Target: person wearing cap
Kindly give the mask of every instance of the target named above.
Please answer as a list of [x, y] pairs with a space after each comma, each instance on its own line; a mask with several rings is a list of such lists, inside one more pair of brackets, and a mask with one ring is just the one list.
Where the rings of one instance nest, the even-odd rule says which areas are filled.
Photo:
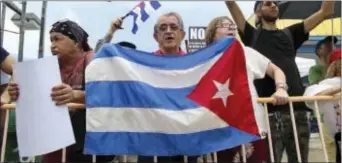
[[334, 36], [328, 36], [318, 42], [316, 46], [315, 52], [319, 59], [319, 64], [315, 65], [310, 68], [308, 77], [309, 83], [310, 85], [315, 84], [316, 84], [323, 79], [324, 79], [325, 71], [328, 65], [328, 61], [327, 60], [329, 56], [329, 55], [332, 51], [333, 46], [337, 43], [338, 39]]
[[[301, 79], [299, 71], [295, 61], [297, 49], [309, 38], [309, 32], [326, 19], [331, 17], [334, 11], [335, 1], [322, 1], [321, 8], [310, 16], [305, 19], [301, 22], [294, 24], [283, 29], [277, 29], [276, 22], [279, 17], [279, 3], [274, 1], [256, 1], [254, 7], [254, 12], [257, 18], [256, 27], [254, 27], [247, 21], [239, 7], [235, 1], [227, 1], [225, 2], [237, 26], [241, 40], [247, 46], [254, 48], [269, 59], [284, 72], [287, 77], [286, 83], [274, 84], [274, 81], [268, 77], [255, 81], [255, 83], [259, 96], [264, 97], [270, 97], [274, 91], [275, 85], [287, 87], [290, 96], [302, 96], [305, 89]], [[296, 149], [294, 132], [293, 132], [291, 116], [289, 112], [290, 108], [289, 104], [276, 106], [268, 104], [270, 127], [272, 135], [273, 150], [275, 162], [281, 162], [284, 150], [286, 150], [289, 162], [298, 162]], [[303, 102], [296, 102], [293, 104], [296, 123], [297, 131], [302, 162], [308, 162], [310, 133], [309, 122], [307, 113], [311, 111]]]
[[[336, 143], [336, 134], [340, 133], [341, 129], [341, 118], [340, 114], [341, 110], [340, 106], [339, 101], [319, 101], [317, 102], [321, 116], [320, 118], [322, 125], [322, 130], [324, 138], [325, 148], [327, 149], [328, 159], [329, 162], [339, 162], [340, 155], [340, 147]], [[309, 86], [305, 91], [304, 96], [314, 96], [319, 95], [340, 96], [341, 88], [341, 49], [336, 49], [327, 59], [327, 71], [323, 79], [317, 83]], [[315, 109], [314, 102], [305, 102], [310, 108]]]

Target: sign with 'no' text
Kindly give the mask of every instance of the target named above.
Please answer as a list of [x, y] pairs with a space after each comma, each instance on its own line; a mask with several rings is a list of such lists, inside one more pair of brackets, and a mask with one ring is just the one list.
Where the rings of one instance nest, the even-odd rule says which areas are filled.
[[189, 28], [188, 37], [189, 35], [188, 42], [188, 48], [189, 52], [192, 52], [205, 47], [206, 46], [205, 41], [205, 35], [206, 27], [202, 26], [190, 26]]

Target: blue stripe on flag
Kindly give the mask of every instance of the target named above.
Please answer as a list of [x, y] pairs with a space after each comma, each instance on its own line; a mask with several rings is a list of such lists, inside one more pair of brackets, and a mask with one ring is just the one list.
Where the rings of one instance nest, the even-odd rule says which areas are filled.
[[149, 1], [149, 2], [154, 9], [156, 10], [160, 8], [161, 6], [160, 2], [158, 1]]
[[133, 24], [132, 33], [135, 34], [136, 34], [136, 33], [138, 30], [138, 25], [136, 23], [138, 15], [134, 12], [132, 11], [130, 11], [129, 14], [130, 15], [134, 16], [133, 17]]
[[236, 41], [236, 39], [232, 37], [226, 37], [221, 39], [216, 43], [210, 45], [206, 48], [201, 49], [197, 51], [183, 56], [175, 55], [171, 55], [161, 56], [153, 55], [150, 53], [144, 52], [122, 47], [114, 44], [107, 44], [102, 48], [99, 51], [94, 58], [95, 59], [100, 58], [115, 57], [119, 56], [124, 58], [132, 62], [143, 65], [158, 69], [171, 70], [182, 70], [186, 69], [191, 68], [209, 60], [219, 55], [230, 46], [233, 41]]
[[173, 134], [151, 133], [125, 132], [87, 132], [85, 140], [85, 154], [102, 155], [138, 155], [145, 156], [143, 155], [166, 156], [183, 155], [190, 156], [209, 153], [231, 148], [254, 141], [258, 140], [261, 138], [254, 135], [248, 134], [232, 127], [224, 127], [226, 128], [215, 129], [196, 133], [186, 134]]
[[148, 13], [146, 12], [145, 5], [146, 2], [142, 2], [144, 3], [141, 3], [140, 9], [141, 19], [144, 23], [149, 17]]
[[91, 82], [86, 84], [86, 105], [88, 110], [95, 107], [109, 107], [130, 108], [130, 107], [137, 108], [145, 108], [152, 109], [154, 108], [158, 109], [179, 110], [191, 109], [201, 107], [186, 97], [195, 87], [182, 88], [176, 89], [156, 88], [149, 85], [145, 83], [134, 81], [99, 81], [97, 82]]

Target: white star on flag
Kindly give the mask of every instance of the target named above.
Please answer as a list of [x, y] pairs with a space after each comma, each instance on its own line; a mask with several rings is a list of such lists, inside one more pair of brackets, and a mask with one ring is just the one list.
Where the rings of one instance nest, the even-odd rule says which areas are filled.
[[233, 95], [233, 94], [229, 89], [229, 79], [227, 79], [227, 81], [223, 84], [220, 83], [214, 80], [213, 81], [217, 89], [217, 91], [215, 95], [214, 95], [212, 99], [214, 99], [221, 98], [225, 107], [226, 107], [227, 103], [227, 97]]

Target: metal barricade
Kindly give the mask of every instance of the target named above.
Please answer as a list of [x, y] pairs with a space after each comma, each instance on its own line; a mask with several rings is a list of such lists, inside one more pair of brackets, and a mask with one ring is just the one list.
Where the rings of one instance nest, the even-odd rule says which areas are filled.
[[[319, 110], [318, 101], [340, 101], [340, 97], [326, 96], [315, 96], [311, 97], [300, 96], [296, 97], [290, 97], [289, 99], [290, 113], [295, 141], [297, 156], [299, 162], [302, 162], [300, 149], [298, 137], [296, 124], [296, 120], [294, 115], [293, 102], [314, 102], [314, 112], [318, 122], [319, 134], [320, 139], [324, 154], [325, 162], [329, 162], [328, 156], [323, 133]], [[8, 127], [9, 117], [9, 112], [15, 109], [15, 104], [5, 104], [0, 108], [5, 110], [5, 119], [4, 134], [2, 142], [1, 152], [1, 156], [0, 161], [4, 163], [5, 157], [5, 153], [7, 138]], [[274, 158], [272, 138], [272, 134], [270, 131], [270, 123], [268, 114], [264, 117], [266, 118], [266, 122], [268, 133], [267, 131], [268, 137], [268, 142], [271, 162], [274, 162]], [[211, 153], [201, 157], [202, 160], [206, 160], [206, 162], [217, 162], [217, 153]], [[264, 105], [265, 113], [268, 113], [268, 109], [267, 104], [272, 102], [273, 98], [258, 98], [258, 102]], [[67, 105], [71, 109], [83, 109], [85, 108], [84, 104], [78, 104], [72, 103]], [[246, 150], [245, 145], [242, 145], [242, 150], [241, 150], [243, 162], [247, 162], [246, 154]], [[62, 151], [62, 162], [66, 162], [66, 152], [65, 147]], [[121, 156], [121, 162], [127, 162], [127, 156]], [[154, 156], [154, 162], [157, 163], [158, 161], [157, 156]], [[184, 156], [184, 162], [187, 163], [188, 161], [187, 156]], [[94, 154], [93, 158], [93, 162], [96, 163], [96, 157]], [[34, 162], [34, 158], [30, 161]]]

